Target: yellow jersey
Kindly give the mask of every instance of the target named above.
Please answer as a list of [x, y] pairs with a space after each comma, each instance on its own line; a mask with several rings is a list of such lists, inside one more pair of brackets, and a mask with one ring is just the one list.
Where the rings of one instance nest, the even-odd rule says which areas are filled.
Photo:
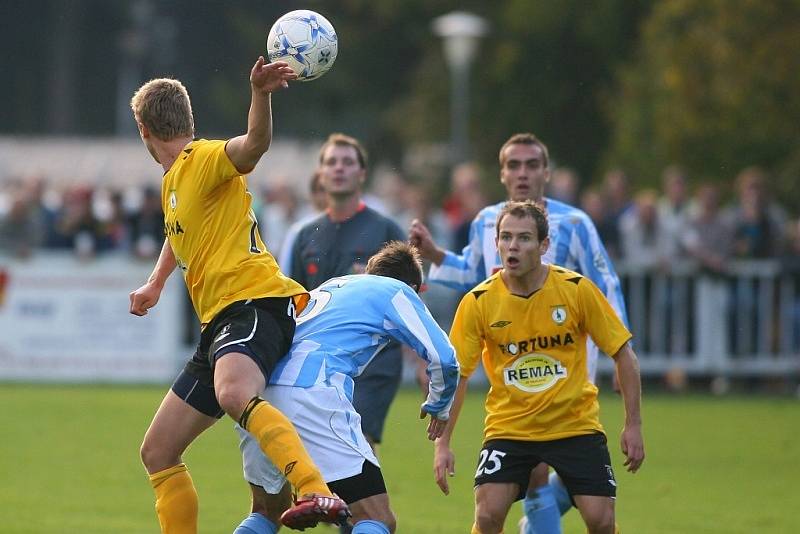
[[486, 400], [485, 439], [506, 439], [530, 441], [545, 441], [604, 431], [599, 419], [598, 389], [588, 380], [586, 361], [586, 339], [588, 334], [606, 354], [615, 355], [632, 336], [597, 287], [588, 279], [579, 274], [551, 264], [543, 287], [527, 297], [514, 295], [507, 288], [499, 271], [465, 295], [459, 305], [450, 334], [451, 341], [455, 348], [463, 376], [470, 377], [481, 357], [490, 385]]
[[201, 140], [189, 143], [163, 177], [162, 192], [162, 203], [165, 219], [165, 233], [183, 275], [195, 310], [202, 324], [208, 324], [219, 311], [236, 301], [266, 297], [290, 297], [307, 294], [305, 289], [298, 283], [282, 274], [277, 264], [260, 237], [256, 218], [251, 206], [251, 195], [247, 188], [246, 178], [236, 169], [225, 151], [225, 141]]

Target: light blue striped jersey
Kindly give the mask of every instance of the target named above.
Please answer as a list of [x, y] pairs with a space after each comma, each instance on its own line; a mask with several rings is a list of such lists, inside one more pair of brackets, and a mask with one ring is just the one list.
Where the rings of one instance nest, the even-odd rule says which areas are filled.
[[438, 325], [414, 290], [406, 284], [393, 278], [364, 274], [332, 278], [311, 292], [311, 301], [297, 320], [297, 327], [290, 352], [278, 362], [270, 377], [269, 384], [308, 387], [321, 383], [340, 387], [352, 402], [353, 378], [358, 376], [381, 349], [392, 339], [410, 346], [427, 362], [427, 372], [430, 379], [429, 395], [421, 407], [428, 413], [445, 420], [448, 416], [458, 381], [459, 369], [454, 350], [446, 334]]
[[[562, 202], [545, 198], [549, 227], [550, 248], [542, 258], [543, 263], [558, 265], [577, 272], [587, 277], [601, 290], [624, 323], [629, 325], [620, 282], [594, 224], [585, 212]], [[465, 293], [503, 267], [495, 244], [497, 217], [506, 201], [481, 209], [471, 224], [468, 243], [460, 255], [448, 250], [441, 265], [432, 265], [429, 272], [428, 282], [440, 283]]]

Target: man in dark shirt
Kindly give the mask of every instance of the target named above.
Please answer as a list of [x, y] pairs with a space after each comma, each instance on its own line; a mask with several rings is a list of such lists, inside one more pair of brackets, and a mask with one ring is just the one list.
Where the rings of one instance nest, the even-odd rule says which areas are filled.
[[[365, 205], [361, 198], [361, 190], [366, 178], [367, 155], [364, 149], [356, 139], [339, 133], [330, 136], [320, 149], [318, 168], [321, 184], [327, 195], [327, 210], [302, 228], [292, 248], [291, 277], [311, 290], [332, 277], [363, 272], [368, 258], [382, 248], [385, 243], [396, 240], [405, 241], [405, 234], [396, 223]], [[385, 417], [398, 388], [402, 372], [402, 356], [399, 344], [393, 343], [388, 346], [374, 359], [355, 382], [354, 406], [362, 418], [362, 429], [373, 448], [381, 441]]]

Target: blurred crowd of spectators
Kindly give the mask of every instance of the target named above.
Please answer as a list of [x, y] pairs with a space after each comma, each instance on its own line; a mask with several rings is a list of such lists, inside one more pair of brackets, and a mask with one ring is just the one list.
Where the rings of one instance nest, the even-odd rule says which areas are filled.
[[[728, 188], [714, 183], [693, 183], [683, 170], [673, 165], [662, 172], [661, 188], [632, 191], [628, 176], [619, 168], [606, 173], [599, 185], [582, 187], [577, 174], [566, 167], [554, 170], [546, 195], [580, 207], [592, 218], [613, 260], [638, 268], [664, 270], [684, 260], [695, 260], [707, 272], [724, 274], [730, 259], [778, 259], [794, 269], [800, 269], [800, 219], [791, 219], [784, 208], [770, 196], [768, 175], [756, 166], [742, 170]], [[0, 254], [27, 258], [40, 249], [72, 251], [83, 259], [110, 252], [126, 253], [147, 260], [157, 256], [163, 241], [163, 220], [159, 191], [155, 186], [135, 187], [119, 190], [76, 184], [56, 188], [40, 176], [27, 176], [0, 184]], [[470, 222], [481, 208], [496, 200], [486, 195], [478, 166], [469, 162], [453, 169], [448, 195], [440, 203], [431, 185], [407, 179], [399, 173], [385, 171], [376, 176], [366, 201], [395, 220], [405, 229], [415, 217], [425, 221], [439, 244], [457, 250], [467, 243]], [[299, 191], [292, 182], [277, 180], [271, 184], [251, 184], [264, 239], [277, 258], [280, 254], [285, 234], [293, 223], [324, 209], [324, 197], [313, 179], [308, 192]]]

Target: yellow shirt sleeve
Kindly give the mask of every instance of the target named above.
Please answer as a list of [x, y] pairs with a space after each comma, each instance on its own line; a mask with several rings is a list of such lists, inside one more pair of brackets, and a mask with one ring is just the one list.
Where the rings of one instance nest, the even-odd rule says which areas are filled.
[[582, 312], [583, 328], [591, 337], [598, 347], [606, 354], [613, 357], [626, 342], [630, 340], [632, 336], [600, 290], [587, 278], [583, 278], [578, 285], [579, 304]]
[[460, 376], [469, 377], [473, 373], [480, 360], [484, 344], [479, 312], [476, 299], [474, 294], [468, 293], [462, 299], [456, 312], [450, 334], [450, 340], [456, 350], [456, 354], [460, 367]]
[[198, 186], [200, 191], [207, 192], [212, 190], [222, 183], [241, 175], [231, 161], [225, 150], [227, 141], [217, 140], [202, 143], [198, 143], [195, 149], [202, 153], [196, 155], [201, 157], [197, 161], [203, 161], [204, 170], [198, 174], [199, 180]]

